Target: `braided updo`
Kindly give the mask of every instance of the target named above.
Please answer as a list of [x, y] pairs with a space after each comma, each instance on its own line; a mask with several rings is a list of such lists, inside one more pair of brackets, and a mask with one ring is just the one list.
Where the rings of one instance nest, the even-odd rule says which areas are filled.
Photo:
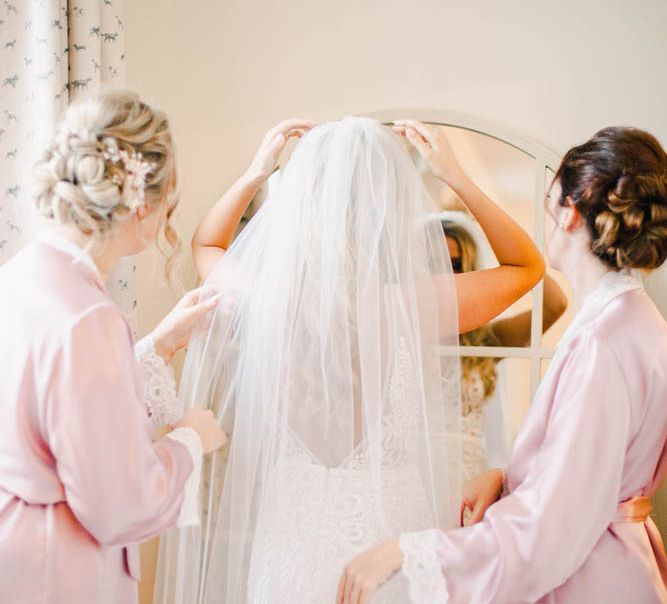
[[113, 223], [131, 215], [134, 201], [129, 194], [128, 173], [123, 163], [109, 157], [108, 150], [141, 156], [151, 167], [145, 178], [144, 203], [150, 207], [166, 202], [167, 208], [164, 236], [175, 250], [178, 246], [178, 239], [169, 221], [178, 201], [178, 182], [173, 143], [168, 122], [164, 114], [141, 101], [135, 93], [124, 91], [108, 91], [80, 98], [72, 103], [63, 115], [52, 144], [45, 150], [31, 173], [32, 193], [38, 208], [43, 215], [62, 224], [73, 224], [84, 234], [99, 237], [109, 230]]
[[656, 269], [667, 259], [667, 155], [655, 137], [642, 130], [626, 127], [610, 127], [600, 131], [585, 143], [569, 150], [563, 159], [556, 176], [562, 187], [560, 205], [565, 206], [572, 200], [584, 219], [592, 239], [591, 251], [613, 269]]

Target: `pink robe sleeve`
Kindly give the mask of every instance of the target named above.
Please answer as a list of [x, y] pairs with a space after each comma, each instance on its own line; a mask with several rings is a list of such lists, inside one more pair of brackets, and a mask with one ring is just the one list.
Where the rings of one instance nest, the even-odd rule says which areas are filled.
[[193, 469], [193, 461], [187, 446], [170, 437], [153, 442], [152, 429], [140, 393], [131, 339], [126, 325], [115, 307], [105, 305], [92, 309], [72, 327], [62, 347], [51, 377], [45, 420], [47, 440], [55, 460], [68, 505], [86, 530], [102, 545], [118, 545], [144, 540], [176, 525], [183, 503], [185, 484]]
[[567, 580], [585, 561], [615, 516], [621, 482], [630, 423], [630, 402], [622, 371], [612, 350], [603, 342], [589, 334], [582, 337], [561, 373], [543, 439], [536, 450], [532, 467], [525, 479], [515, 490], [488, 509], [483, 521], [473, 526], [444, 532], [430, 531], [401, 535], [401, 545], [405, 560], [403, 572], [409, 579], [413, 602], [431, 602], [433, 593], [451, 603], [534, 602]]

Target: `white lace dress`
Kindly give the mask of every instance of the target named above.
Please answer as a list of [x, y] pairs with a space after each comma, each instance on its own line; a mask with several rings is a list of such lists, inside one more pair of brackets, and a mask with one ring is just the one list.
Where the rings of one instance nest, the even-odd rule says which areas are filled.
[[467, 481], [489, 468], [488, 467], [485, 443], [485, 409], [487, 401], [484, 390], [484, 385], [481, 377], [478, 372], [473, 371], [467, 380], [461, 380], [461, 398], [462, 418], [461, 422], [462, 444], [462, 474], [463, 482]]
[[[248, 580], [248, 602], [254, 604], [333, 604], [344, 565], [365, 549], [413, 527], [425, 529], [434, 524], [415, 454], [414, 439], [419, 412], [412, 389], [417, 387], [407, 354], [403, 350], [393, 372], [388, 395], [388, 411], [383, 420], [383, 437], [387, 445], [383, 447], [382, 480], [378, 490], [374, 484], [365, 442], [360, 444], [347, 461], [332, 469], [322, 465], [292, 431], [288, 435], [288, 455], [280, 485], [280, 507], [266, 502], [260, 513], [257, 533], [265, 537], [254, 542]], [[407, 581], [398, 576], [381, 588], [373, 600], [374, 604], [407, 602]]]

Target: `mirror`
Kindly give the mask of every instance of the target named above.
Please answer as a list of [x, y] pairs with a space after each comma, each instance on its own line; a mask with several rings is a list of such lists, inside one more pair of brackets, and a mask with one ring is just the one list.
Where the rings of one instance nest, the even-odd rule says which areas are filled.
[[[564, 277], [550, 268], [544, 283], [524, 296], [487, 325], [461, 336], [460, 341], [462, 356], [461, 392], [463, 412], [463, 431], [468, 442], [463, 451], [468, 473], [472, 475], [492, 465], [506, 465], [513, 440], [518, 432], [535, 390], [572, 315], [571, 291]], [[550, 233], [544, 208], [544, 199], [554, 175], [555, 165], [545, 165], [531, 153], [500, 138], [465, 127], [430, 121], [438, 127], [444, 129], [462, 166], [476, 184], [528, 232], [542, 251]], [[434, 176], [407, 140], [406, 146], [441, 217], [444, 237], [449, 249], [454, 271], [478, 270], [497, 266], [497, 261], [481, 228], [452, 189]], [[245, 214], [241, 228], [256, 213], [271, 186], [271, 180], [258, 194]], [[296, 143], [291, 141], [281, 160], [281, 165], [285, 165]], [[536, 319], [544, 329], [533, 329]], [[383, 115], [380, 119], [390, 121], [394, 116]]]
[[[570, 322], [572, 293], [561, 273], [550, 269], [543, 285], [522, 297], [488, 325], [461, 336], [462, 355], [461, 394], [463, 406], [464, 432], [472, 443], [463, 449], [466, 471], [473, 474], [489, 467], [507, 464], [511, 447], [530, 405], [535, 388], [547, 367], [554, 348]], [[543, 210], [544, 197], [555, 173], [551, 168], [545, 168], [544, 177], [538, 179], [540, 167], [534, 156], [497, 138], [468, 129], [440, 124], [445, 131], [460, 162], [473, 181], [526, 230], [542, 250], [549, 234]], [[450, 250], [454, 270], [476, 270], [497, 266], [497, 261], [481, 228], [453, 191], [432, 175], [417, 153], [410, 152], [441, 215], [444, 234]], [[538, 319], [544, 328], [533, 333], [533, 324]], [[538, 305], [542, 306], [542, 317], [534, 317]]]
[[[533, 237], [535, 228], [535, 171], [533, 158], [518, 149], [489, 136], [460, 128], [441, 125], [451, 143], [455, 153], [463, 168], [478, 186], [497, 203]], [[497, 266], [497, 261], [482, 230], [452, 189], [432, 175], [423, 161], [410, 147], [411, 151], [425, 184], [442, 216], [442, 222], [455, 271], [479, 270]], [[504, 312], [481, 333], [466, 334], [462, 340], [462, 345], [524, 347], [530, 346], [532, 293], [528, 293]], [[496, 330], [494, 326], [503, 326]]]

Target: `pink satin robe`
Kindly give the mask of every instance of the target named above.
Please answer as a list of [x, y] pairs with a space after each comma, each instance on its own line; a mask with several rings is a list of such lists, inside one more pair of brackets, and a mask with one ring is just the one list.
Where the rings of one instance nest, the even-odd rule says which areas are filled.
[[615, 296], [597, 316], [583, 324], [542, 383], [513, 450], [507, 473], [509, 494], [489, 508], [481, 524], [438, 534], [436, 550], [452, 604], [495, 603], [640, 604], [667, 602], [667, 592], [654, 551], [660, 544], [650, 538], [658, 533], [651, 521], [635, 523], [614, 522], [618, 503], [639, 495], [650, 496], [656, 491], [667, 468], [667, 326], [654, 305], [640, 288]]
[[131, 604], [137, 601], [138, 543], [175, 525], [184, 497], [184, 485], [194, 466], [186, 446], [167, 437], [154, 444], [153, 430], [140, 395], [131, 332], [92, 267], [57, 248], [42, 242], [30, 244], [0, 269], [0, 573], [0, 602], [15, 604]]

